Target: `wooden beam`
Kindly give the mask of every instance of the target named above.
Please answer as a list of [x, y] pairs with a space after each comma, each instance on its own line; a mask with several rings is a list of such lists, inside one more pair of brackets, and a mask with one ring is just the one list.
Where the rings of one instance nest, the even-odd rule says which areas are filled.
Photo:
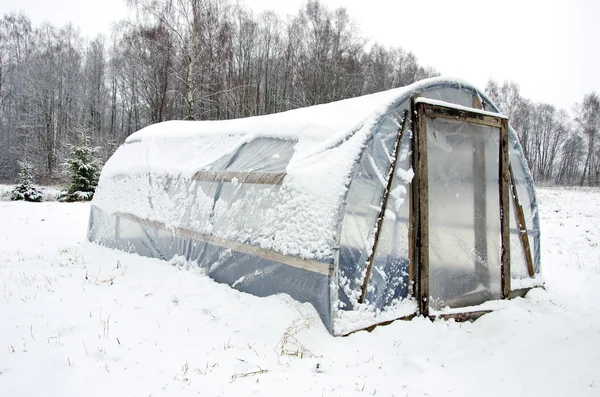
[[520, 202], [517, 191], [512, 168], [512, 165], [509, 165], [509, 169], [511, 188], [516, 215], [516, 219], [519, 231], [520, 238], [524, 252], [529, 276], [534, 278], [535, 273], [529, 240], [523, 208]]
[[491, 115], [467, 111], [469, 110], [458, 109], [451, 107], [447, 107], [440, 105], [430, 105], [425, 108], [425, 116], [432, 118], [439, 117], [453, 120], [462, 121], [474, 124], [483, 125], [497, 128], [501, 128], [503, 120], [507, 120], [503, 116], [495, 117]]
[[198, 171], [193, 177], [193, 179], [198, 181], [219, 182], [232, 182], [254, 184], [281, 185], [287, 174], [284, 172], [275, 173], [265, 172], [246, 172], [224, 171]]
[[443, 314], [429, 317], [433, 320], [440, 319], [447, 320], [452, 319], [458, 322], [472, 322], [476, 320], [484, 315], [492, 312], [492, 310], [482, 310], [478, 311], [467, 312]]
[[357, 329], [359, 330], [352, 331], [342, 335], [344, 337], [348, 336], [355, 333], [363, 331], [371, 332], [378, 327], [382, 326], [386, 326], [391, 324], [396, 321], [409, 321], [416, 317], [417, 317], [417, 313], [412, 313], [412, 314], [395, 319], [383, 321], [369, 326], [368, 327]]
[[195, 232], [187, 229], [179, 228], [171, 228], [160, 222], [144, 219], [131, 214], [121, 213], [116, 213], [114, 215], [155, 229], [165, 231], [181, 237], [189, 238], [216, 246], [260, 258], [297, 268], [329, 276], [333, 275], [333, 265], [315, 260], [301, 258], [287, 255], [255, 246], [241, 243]]
[[[409, 217], [408, 221], [409, 225], [408, 232], [408, 257], [409, 261], [408, 268], [408, 296], [416, 297], [416, 286], [417, 282], [415, 278], [416, 270], [415, 247], [416, 243], [415, 241], [416, 225], [417, 223], [415, 218], [419, 215], [415, 204], [415, 198], [416, 190], [415, 186], [418, 182], [415, 175], [409, 186]], [[415, 149], [413, 145], [412, 151], [414, 160]], [[412, 163], [413, 170], [416, 169], [413, 159], [413, 165]], [[414, 139], [412, 141], [414, 145]]]
[[396, 168], [397, 161], [400, 154], [400, 148], [401, 142], [408, 118], [408, 112], [405, 110], [403, 117], [402, 125], [398, 131], [394, 149], [394, 156], [387, 174], [387, 184], [383, 194], [381, 209], [378, 216], [374, 238], [374, 242], [371, 253], [368, 259], [367, 266], [361, 289], [361, 293], [358, 303], [364, 303], [366, 297], [368, 284], [371, 276], [374, 259], [384, 219], [390, 192], [394, 177], [394, 172]]
[[[431, 321], [442, 320], [448, 320], [452, 319], [458, 322], [471, 322], [475, 321], [484, 315], [492, 312], [492, 310], [479, 310], [479, 311], [452, 313], [427, 316]], [[362, 331], [372, 332], [374, 330], [379, 327], [389, 325], [397, 321], [410, 321], [416, 317], [417, 317], [417, 312], [409, 315], [397, 318], [397, 319], [383, 321], [348, 333], [343, 335], [344, 337]]]
[[417, 242], [417, 233], [419, 216], [418, 197], [420, 182], [420, 175], [416, 172], [417, 168], [416, 156], [417, 150], [417, 137], [416, 133], [417, 129], [416, 110], [415, 102], [419, 97], [418, 93], [411, 98], [410, 105], [410, 111], [411, 129], [413, 133], [413, 139], [411, 139], [411, 164], [414, 171], [414, 175], [409, 187], [410, 191], [409, 200], [410, 204], [409, 223], [409, 290], [408, 288], [409, 295], [419, 300], [418, 292], [419, 282], [417, 279], [419, 264]]
[[499, 165], [499, 186], [500, 208], [501, 236], [501, 288], [502, 298], [508, 298], [510, 293], [511, 272], [510, 267], [510, 230], [509, 181], [509, 160], [508, 123], [508, 119], [502, 119], [502, 124], [500, 130]]
[[416, 114], [412, 115], [416, 118], [416, 130], [414, 136], [416, 140], [416, 152], [412, 154], [416, 157], [416, 174], [419, 175], [419, 181], [416, 204], [419, 209], [416, 242], [416, 246], [417, 250], [416, 254], [419, 271], [418, 278], [418, 300], [420, 313], [425, 316], [428, 316], [429, 310], [429, 227], [428, 177], [428, 162], [426, 122], [428, 105], [416, 102]]

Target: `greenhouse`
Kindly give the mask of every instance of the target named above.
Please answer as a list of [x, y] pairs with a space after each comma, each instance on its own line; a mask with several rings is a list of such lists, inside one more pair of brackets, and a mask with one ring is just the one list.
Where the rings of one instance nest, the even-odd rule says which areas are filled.
[[164, 260], [181, 259], [196, 263], [213, 279], [259, 297], [284, 293], [299, 301], [311, 303], [331, 334], [342, 335], [394, 319], [478, 311], [485, 302], [519, 296], [541, 283], [539, 221], [533, 182], [515, 132], [485, 95], [466, 82], [437, 78], [384, 92], [271, 115], [224, 121], [170, 121], [153, 125], [132, 134], [106, 163], [93, 201], [87, 239], [101, 245]]

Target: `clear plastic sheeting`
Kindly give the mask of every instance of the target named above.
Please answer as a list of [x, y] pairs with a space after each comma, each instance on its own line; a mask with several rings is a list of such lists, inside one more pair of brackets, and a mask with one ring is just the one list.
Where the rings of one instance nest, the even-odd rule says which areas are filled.
[[500, 227], [499, 182], [499, 129], [441, 118], [433, 119], [427, 118], [426, 123], [427, 135], [429, 214], [429, 285], [430, 306], [436, 309], [446, 306], [455, 307], [472, 305], [501, 297]]
[[340, 237], [339, 272], [340, 287], [339, 294], [341, 305], [344, 310], [350, 310], [358, 306], [363, 282], [369, 257], [373, 251], [376, 221], [381, 211], [382, 201], [390, 168], [392, 163], [396, 141], [403, 119], [401, 112], [395, 111], [386, 117], [373, 135], [354, 171], [346, 199]]
[[473, 106], [473, 102], [474, 92], [468, 89], [461, 89], [455, 86], [447, 86], [445, 87], [437, 87], [434, 89], [426, 90], [422, 93], [422, 97], [425, 98], [441, 101], [461, 106], [469, 107], [469, 108]]
[[[397, 301], [408, 297], [409, 285], [409, 246], [410, 186], [414, 174], [411, 164], [411, 149], [412, 135], [407, 122], [402, 136], [395, 170], [386, 203], [383, 221], [375, 249], [372, 268], [366, 293], [365, 303], [376, 309], [384, 309], [392, 305]], [[405, 114], [400, 109], [396, 109], [393, 114], [397, 120], [402, 120]]]
[[287, 140], [271, 138], [258, 138], [249, 142], [242, 144], [234, 153], [225, 156], [218, 160], [207, 168], [211, 171], [252, 172], [284, 172], [294, 153], [294, 147], [298, 141], [294, 140]]
[[320, 315], [325, 325], [329, 328], [331, 324], [329, 287], [330, 279], [329, 275], [279, 263], [275, 259], [271, 260], [202, 241], [203, 236], [181, 230], [167, 228], [155, 222], [144, 221], [124, 215], [115, 215], [107, 214], [92, 205], [89, 224], [88, 239], [103, 245], [145, 256], [167, 260], [177, 255], [184, 256], [186, 260], [198, 263], [213, 280], [234, 286], [238, 290], [260, 296], [267, 296], [280, 293], [286, 293], [298, 301], [311, 303]]

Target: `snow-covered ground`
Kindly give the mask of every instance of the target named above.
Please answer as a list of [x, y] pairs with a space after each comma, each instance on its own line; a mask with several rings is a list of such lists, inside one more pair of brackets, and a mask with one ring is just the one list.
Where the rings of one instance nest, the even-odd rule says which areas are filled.
[[536, 289], [525, 298], [499, 304], [499, 309], [473, 323], [435, 322], [419, 318], [336, 339], [329, 335], [310, 305], [300, 304], [283, 295], [258, 299], [214, 282], [199, 271], [176, 261], [169, 263], [134, 256], [84, 243], [89, 204], [0, 202], [0, 396], [287, 396], [506, 396], [600, 396], [600, 190], [545, 189], [538, 189], [542, 223], [542, 261], [546, 290]]

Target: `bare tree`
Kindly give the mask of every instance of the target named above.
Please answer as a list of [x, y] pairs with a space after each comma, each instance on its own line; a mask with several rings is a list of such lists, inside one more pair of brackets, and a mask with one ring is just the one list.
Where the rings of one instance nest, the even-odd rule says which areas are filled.
[[580, 182], [580, 186], [584, 185], [586, 177], [588, 178], [588, 185], [599, 184], [598, 178], [598, 174], [595, 168], [597, 160], [595, 154], [598, 149], [597, 140], [598, 130], [600, 127], [600, 100], [597, 93], [593, 92], [585, 95], [582, 103], [576, 107], [577, 116], [575, 120], [579, 127], [582, 135], [587, 141], [587, 150], [586, 157]]

